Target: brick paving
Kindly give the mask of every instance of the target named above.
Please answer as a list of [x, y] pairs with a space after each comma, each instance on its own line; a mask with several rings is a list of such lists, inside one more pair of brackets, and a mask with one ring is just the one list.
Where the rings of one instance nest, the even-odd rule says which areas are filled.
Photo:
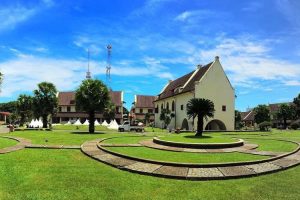
[[24, 149], [26, 146], [31, 144], [31, 141], [30, 140], [18, 137], [6, 136], [2, 136], [3, 138], [7, 138], [12, 139], [18, 141], [18, 142], [19, 143], [14, 146], [8, 147], [1, 149], [0, 150], [0, 154], [3, 154], [13, 152], [19, 150]]
[[[120, 169], [132, 172], [137, 173], [160, 177], [169, 178], [193, 180], [205, 180], [224, 179], [239, 178], [262, 175], [268, 173], [272, 173], [292, 167], [300, 164], [300, 151], [296, 151], [289, 155], [287, 154], [271, 160], [267, 160], [256, 164], [251, 164], [247, 162], [233, 163], [235, 164], [225, 166], [221, 164], [208, 167], [192, 165], [188, 167], [180, 165], [174, 167], [174, 163], [163, 162], [159, 162], [154, 163], [148, 160], [144, 159], [125, 158], [119, 155], [114, 154], [101, 150], [102, 144], [98, 144], [99, 140], [86, 141], [81, 147], [82, 152], [94, 159]], [[272, 154], [272, 152], [263, 152], [262, 155]], [[182, 149], [179, 151], [184, 151], [187, 149]], [[176, 151], [179, 149], [171, 149]], [[255, 145], [249, 145], [253, 147]], [[276, 156], [278, 153], [274, 153]]]

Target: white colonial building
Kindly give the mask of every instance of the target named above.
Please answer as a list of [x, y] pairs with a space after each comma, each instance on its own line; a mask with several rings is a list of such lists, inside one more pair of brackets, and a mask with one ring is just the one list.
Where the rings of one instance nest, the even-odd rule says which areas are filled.
[[204, 126], [206, 130], [234, 130], [235, 91], [234, 90], [221, 65], [217, 55], [214, 61], [204, 66], [198, 66], [196, 70], [168, 83], [162, 90], [160, 94], [156, 97], [155, 104], [155, 125], [158, 127], [162, 127], [162, 123], [159, 119], [160, 114], [162, 109], [168, 109], [176, 115], [171, 121], [169, 128], [179, 128], [187, 130], [195, 130], [197, 121], [193, 122], [193, 118], [189, 119], [186, 113], [186, 106], [189, 100], [193, 98], [201, 98], [210, 99], [215, 104], [215, 111], [214, 118], [209, 118], [208, 121], [204, 120]]

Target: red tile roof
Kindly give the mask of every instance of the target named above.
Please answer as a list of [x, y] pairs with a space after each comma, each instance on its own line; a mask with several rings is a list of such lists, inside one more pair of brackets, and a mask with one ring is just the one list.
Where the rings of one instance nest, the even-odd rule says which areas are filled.
[[[212, 64], [213, 62], [210, 63], [200, 68], [197, 72], [188, 83], [186, 82], [190, 79], [193, 74], [194, 74], [195, 70], [169, 83], [162, 93], [158, 95], [158, 99], [157, 100], [165, 99], [166, 98], [177, 95], [177, 94], [186, 92], [193, 91], [195, 88], [195, 81], [199, 81], [204, 75], [205, 73], [209, 68]], [[178, 90], [179, 88], [184, 86], [187, 83], [187, 85], [180, 91]]]
[[135, 107], [138, 108], [154, 108], [154, 104], [155, 96], [138, 95], [137, 95], [136, 98]]
[[241, 120], [244, 121], [254, 121], [254, 113], [251, 109], [251, 111], [243, 112], [241, 112]]
[[[59, 92], [58, 97], [58, 105], [61, 106], [66, 106], [75, 105], [75, 92]], [[120, 91], [110, 91], [110, 96], [113, 103], [117, 106], [122, 106], [122, 92]]]
[[294, 104], [292, 102], [288, 102], [286, 103], [279, 103], [269, 104], [269, 108], [271, 113], [278, 112], [280, 107], [280, 105], [284, 104], [288, 104], [289, 105]]

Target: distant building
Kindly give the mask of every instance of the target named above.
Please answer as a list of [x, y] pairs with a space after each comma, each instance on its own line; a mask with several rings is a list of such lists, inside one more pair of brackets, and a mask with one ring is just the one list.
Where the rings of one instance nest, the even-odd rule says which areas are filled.
[[[53, 123], [65, 123], [69, 121], [69, 120], [74, 121], [78, 119], [83, 123], [87, 118], [88, 120], [88, 114], [85, 112], [81, 112], [76, 110], [75, 97], [75, 92], [59, 92], [58, 95], [58, 109], [57, 113], [53, 118]], [[112, 101], [115, 105], [116, 107], [116, 111], [115, 118], [118, 123], [122, 123], [123, 121], [123, 92], [121, 91], [110, 91], [110, 96]], [[103, 114], [98, 112], [96, 112], [95, 118], [100, 122], [104, 122]]]
[[11, 113], [7, 112], [0, 112], [0, 126], [2, 124], [6, 124], [9, 116]]
[[137, 95], [135, 95], [135, 99], [134, 100], [133, 105], [130, 111], [130, 116], [132, 120], [139, 120], [144, 121], [146, 113], [147, 115], [147, 112], [150, 116], [150, 122], [154, 121], [154, 111], [155, 109], [154, 104], [155, 96]]
[[155, 125], [158, 127], [162, 127], [162, 122], [158, 119], [163, 108], [171, 111], [175, 116], [171, 121], [169, 128], [179, 128], [187, 130], [196, 130], [197, 119], [194, 120], [194, 124], [192, 118], [188, 118], [186, 111], [188, 101], [193, 98], [203, 98], [211, 100], [215, 106], [215, 111], [214, 118], [210, 118], [206, 121], [204, 119], [204, 126], [206, 130], [234, 130], [235, 92], [221, 65], [218, 57], [216, 57], [214, 61], [204, 66], [197, 65], [197, 69], [175, 80], [171, 81], [165, 86], [155, 100]]
[[254, 118], [254, 112], [253, 110], [249, 110], [251, 111], [241, 112], [241, 120], [244, 126], [249, 127], [253, 127], [255, 125]]
[[[277, 114], [280, 108], [280, 105], [284, 104], [288, 104], [289, 105], [294, 104], [291, 102], [288, 102], [284, 103], [277, 103], [269, 104], [268, 107], [270, 111], [270, 115], [272, 126], [272, 127], [276, 128], [280, 128], [283, 124], [283, 120], [281, 120], [277, 118]], [[255, 121], [254, 119], [255, 113], [252, 108], [252, 110], [247, 111], [245, 112], [241, 112], [241, 120], [246, 127], [250, 127], [255, 125]], [[289, 125], [293, 120], [287, 120], [287, 124]]]

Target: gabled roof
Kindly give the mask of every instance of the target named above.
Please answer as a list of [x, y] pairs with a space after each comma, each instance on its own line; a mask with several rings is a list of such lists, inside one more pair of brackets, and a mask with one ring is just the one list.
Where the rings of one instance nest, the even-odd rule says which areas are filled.
[[288, 102], [286, 103], [279, 103], [269, 104], [269, 108], [271, 113], [276, 112], [278, 112], [280, 107], [280, 105], [285, 104], [289, 105], [294, 104], [292, 102]]
[[251, 109], [251, 111], [243, 112], [241, 112], [241, 120], [244, 121], [254, 121], [254, 113]]
[[[198, 70], [198, 69], [191, 72], [170, 82], [165, 88], [161, 94], [159, 94], [157, 99], [155, 100], [159, 100], [164, 99], [169, 97], [174, 96], [178, 94], [187, 92], [192, 91], [195, 89], [195, 81], [199, 81], [201, 79], [212, 64], [213, 62], [210, 63], [202, 67]], [[185, 86], [182, 90], [179, 90], [180, 87], [182, 87]]]
[[137, 108], [154, 108], [154, 104], [155, 96], [140, 95], [136, 95], [136, 99], [135, 106]]
[[[75, 92], [59, 92], [58, 95], [58, 105], [61, 106], [68, 106], [75, 105]], [[117, 106], [122, 106], [122, 92], [120, 91], [110, 91], [110, 96], [113, 103]]]

